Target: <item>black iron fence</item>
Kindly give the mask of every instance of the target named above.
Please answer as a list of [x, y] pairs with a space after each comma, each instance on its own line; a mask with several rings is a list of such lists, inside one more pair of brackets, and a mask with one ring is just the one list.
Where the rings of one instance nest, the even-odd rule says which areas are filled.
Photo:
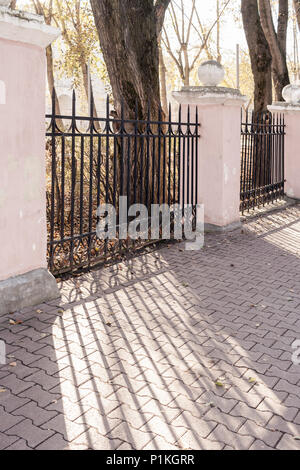
[[[111, 112], [108, 98], [105, 118], [93, 117], [93, 97], [91, 97], [90, 116], [78, 116], [76, 109], [76, 96], [73, 92], [72, 115], [57, 115], [55, 111], [55, 93], [53, 93], [52, 114], [46, 116], [47, 122], [47, 211], [48, 233], [48, 258], [49, 268], [55, 275], [93, 266], [120, 255], [124, 251], [136, 250], [154, 240], [135, 240], [120, 238], [120, 196], [126, 196], [128, 208], [133, 204], [140, 203], [148, 208], [150, 219], [152, 204], [168, 204], [171, 209], [177, 204], [190, 204], [193, 209], [193, 223], [195, 222], [198, 185], [198, 161], [196, 157], [198, 152], [199, 126], [197, 113], [192, 124], [189, 109], [184, 123], [180, 107], [177, 121], [172, 121], [172, 113], [170, 108], [168, 119], [164, 120], [160, 111], [157, 121], [152, 119], [149, 108], [147, 119], [139, 120], [137, 111], [133, 119], [125, 119], [123, 109], [119, 119]], [[116, 211], [117, 231], [114, 239], [99, 239], [96, 228], [99, 221], [97, 213], [99, 206], [104, 203], [112, 205]]]
[[284, 116], [280, 114], [273, 114], [269, 112], [260, 114], [256, 114], [249, 112], [242, 114], [241, 137], [242, 141], [241, 170], [241, 212], [276, 201], [284, 196], [284, 187], [285, 183], [284, 170], [284, 149], [285, 129]]

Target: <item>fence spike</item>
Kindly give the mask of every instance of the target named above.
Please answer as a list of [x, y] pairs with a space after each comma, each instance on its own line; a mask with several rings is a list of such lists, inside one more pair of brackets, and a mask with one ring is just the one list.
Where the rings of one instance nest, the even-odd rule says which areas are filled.
[[106, 106], [106, 112], [107, 120], [109, 120], [110, 116], [110, 103], [109, 96], [107, 93]]
[[150, 102], [150, 98], [148, 101], [147, 114], [149, 123], [150, 122], [151, 116], [151, 110], [150, 112], [151, 107]]
[[73, 89], [72, 94], [72, 117], [74, 118], [76, 114], [76, 96], [75, 89]]
[[158, 116], [159, 124], [161, 124], [162, 118], [162, 109], [160, 105], [159, 104], [159, 109]]
[[93, 105], [94, 103], [92, 87], [91, 86], [90, 93], [89, 110], [90, 117], [93, 119], [94, 115], [94, 105]]
[[51, 99], [52, 99], [52, 115], [54, 116], [56, 113], [56, 92], [55, 87], [53, 87]]
[[123, 122], [124, 118], [124, 100], [122, 96], [121, 103], [121, 119]]

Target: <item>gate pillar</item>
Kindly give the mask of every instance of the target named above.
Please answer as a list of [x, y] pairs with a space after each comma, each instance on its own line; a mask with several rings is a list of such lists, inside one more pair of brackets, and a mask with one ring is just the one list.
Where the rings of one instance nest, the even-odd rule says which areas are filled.
[[58, 30], [44, 24], [41, 17], [0, 7], [0, 186], [0, 315], [60, 297], [55, 279], [47, 270], [46, 252], [47, 248], [45, 150], [45, 78], [46, 72], [45, 49], [59, 34]]
[[198, 108], [198, 117], [200, 125], [200, 136], [198, 146], [198, 204], [204, 204], [205, 230], [210, 231], [220, 231], [234, 229], [240, 225], [240, 179], [241, 157], [241, 108], [243, 103], [247, 101], [246, 97], [242, 96], [239, 90], [214, 86], [206, 86], [200, 87], [192, 86], [184, 87], [181, 91], [173, 92], [173, 96], [182, 108], [182, 119], [186, 119], [189, 107], [190, 109], [191, 122], [195, 122], [196, 111]]
[[276, 102], [267, 108], [273, 113], [284, 113], [285, 127], [286, 134], [285, 137], [284, 149], [285, 183], [285, 192], [288, 197], [295, 200], [300, 200], [300, 157], [299, 152], [300, 142], [299, 138], [300, 128], [300, 103], [296, 104], [292, 104], [283, 102]]

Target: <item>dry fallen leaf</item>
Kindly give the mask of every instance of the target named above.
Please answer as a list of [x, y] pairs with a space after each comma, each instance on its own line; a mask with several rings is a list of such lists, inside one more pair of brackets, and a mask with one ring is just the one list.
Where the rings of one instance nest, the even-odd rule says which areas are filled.
[[249, 379], [249, 383], [254, 384], [256, 384], [257, 380], [255, 378], [251, 377]]
[[6, 391], [6, 389], [0, 389], [0, 393], [5, 393]]
[[21, 325], [23, 322], [19, 320], [18, 321], [10, 320], [9, 324], [10, 323], [12, 325]]
[[13, 362], [8, 365], [11, 367], [16, 367], [17, 365], [17, 363], [15, 362]]
[[220, 387], [224, 387], [224, 384], [221, 382], [220, 381], [216, 381], [215, 385], [217, 385], [215, 386], [222, 388]]

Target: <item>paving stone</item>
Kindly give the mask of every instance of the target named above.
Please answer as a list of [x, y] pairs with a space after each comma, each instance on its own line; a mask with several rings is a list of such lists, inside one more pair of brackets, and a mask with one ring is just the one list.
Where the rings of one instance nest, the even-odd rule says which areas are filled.
[[[167, 450], [171, 451], [172, 450], [181, 450], [181, 445], [173, 445], [167, 442], [159, 436], [156, 436], [155, 438], [143, 447], [143, 450], [153, 450], [158, 451]], [[118, 450], [122, 450], [120, 447]]]
[[122, 423], [107, 435], [108, 438], [112, 440], [117, 439], [121, 440], [125, 442], [129, 442], [132, 446], [134, 450], [141, 450], [153, 439], [154, 435], [147, 432], [143, 432], [139, 430], [134, 429], [127, 423]]
[[282, 432], [283, 433], [292, 435], [293, 437], [300, 438], [300, 425], [286, 421], [286, 420], [279, 416], [273, 416], [269, 422], [268, 423], [267, 428], [270, 429]]
[[[88, 432], [83, 434], [74, 440], [69, 444], [69, 450], [88, 450], [86, 449], [93, 450], [108, 450], [106, 451], [115, 450], [119, 450], [121, 445], [125, 445], [131, 449], [132, 451], [133, 447], [131, 445], [117, 438], [113, 439], [110, 439], [106, 436], [101, 436], [96, 430], [91, 428]], [[122, 450], [127, 450], [126, 448]]]
[[3, 393], [0, 394], [0, 407], [2, 406], [7, 413], [10, 413], [16, 410], [30, 401], [30, 399], [26, 398], [19, 397], [12, 394], [7, 389], [7, 392]]
[[[20, 451], [29, 450], [33, 450], [32, 448], [28, 446], [27, 442], [23, 439], [17, 438], [17, 440], [11, 445], [4, 450], [11, 451]], [[10, 437], [13, 439], [15, 439], [14, 435]]]
[[35, 448], [44, 441], [54, 434], [53, 431], [45, 430], [32, 424], [32, 421], [28, 419], [24, 419], [18, 424], [9, 429], [6, 433], [12, 436], [17, 436], [23, 439], [27, 442], [29, 447]]
[[34, 425], [39, 426], [45, 423], [53, 418], [57, 413], [53, 411], [47, 410], [41, 408], [33, 402], [30, 402], [14, 411], [13, 415], [21, 417], [30, 419], [33, 423]]
[[269, 446], [262, 441], [258, 439], [254, 441], [249, 450], [262, 451], [270, 450], [274, 451], [274, 448]]
[[60, 433], [56, 433], [51, 437], [38, 446], [37, 445], [36, 450], [51, 451], [57, 451], [68, 450], [69, 446], [68, 442], [64, 440]]
[[180, 439], [180, 443], [183, 449], [198, 450], [222, 450], [223, 446], [225, 445], [221, 442], [215, 442], [211, 441], [208, 439], [204, 439], [198, 434], [196, 430], [192, 431], [187, 431]]
[[55, 400], [59, 399], [61, 395], [43, 390], [40, 385], [34, 385], [29, 388], [20, 394], [21, 397], [28, 398], [32, 400], [38, 404], [41, 408], [45, 408], [47, 406]]
[[243, 425], [245, 421], [245, 417], [243, 417], [237, 416], [239, 417], [232, 416], [232, 412], [229, 414], [223, 413], [219, 410], [215, 408], [211, 408], [204, 416], [204, 420], [211, 422], [220, 423], [225, 425], [229, 430], [234, 432], [238, 432], [239, 428]]
[[89, 426], [84, 425], [82, 424], [78, 424], [69, 420], [64, 414], [60, 414], [45, 423], [40, 427], [48, 431], [59, 433], [63, 436], [66, 442], [71, 442], [82, 434], [88, 431]]
[[8, 436], [3, 433], [2, 433], [0, 437], [0, 450], [4, 450], [15, 443], [15, 442], [19, 440], [19, 438], [15, 436]]
[[255, 439], [252, 436], [242, 435], [239, 433], [230, 432], [224, 425], [219, 424], [211, 433], [208, 437], [209, 440], [214, 442], [226, 444], [233, 447], [236, 450], [242, 450], [249, 449]]
[[238, 434], [240, 435], [251, 436], [263, 441], [267, 445], [274, 448], [279, 441], [283, 433], [276, 431], [275, 429], [271, 431], [269, 429], [259, 426], [255, 422], [247, 421], [239, 430]]
[[300, 442], [299, 440], [295, 440], [292, 436], [288, 435], [283, 435], [282, 439], [280, 441], [277, 445], [276, 449], [279, 450], [300, 450]]
[[[171, 444], [175, 444], [181, 437], [181, 436], [185, 434], [187, 430], [187, 426], [181, 426], [180, 423], [169, 425], [158, 417], [152, 417], [140, 430], [149, 435], [157, 435], [163, 438], [167, 442]], [[208, 434], [212, 430], [207, 423], [203, 422], [197, 431], [201, 435]]]
[[4, 408], [0, 407], [0, 432], [3, 433], [18, 423], [24, 420], [24, 417], [18, 417], [6, 412]]
[[15, 374], [14, 375], [13, 373], [8, 376], [3, 379], [2, 379], [0, 384], [1, 388], [6, 388], [10, 390], [14, 395], [18, 395], [26, 390], [30, 389], [34, 384], [33, 382], [26, 381], [18, 379]]

